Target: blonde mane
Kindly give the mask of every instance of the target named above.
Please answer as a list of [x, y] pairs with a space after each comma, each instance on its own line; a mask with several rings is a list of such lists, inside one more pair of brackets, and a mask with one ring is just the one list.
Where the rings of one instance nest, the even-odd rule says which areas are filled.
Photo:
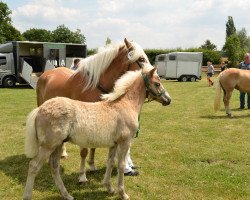
[[[117, 44], [111, 44], [105, 47], [102, 47], [98, 49], [98, 53], [80, 61], [79, 66], [75, 73], [80, 72], [84, 73], [84, 75], [88, 74], [89, 77], [87, 82], [84, 88], [84, 90], [91, 88], [95, 88], [99, 82], [99, 81], [101, 74], [105, 72], [117, 55], [119, 51], [119, 47], [120, 48], [125, 44], [123, 43], [119, 43]], [[150, 65], [148, 58], [141, 46], [139, 45], [135, 42], [131, 42], [133, 47], [133, 52], [132, 56], [128, 62], [132, 63], [139, 59], [139, 57], [143, 56], [147, 61], [149, 64], [145, 65], [144, 63], [143, 68], [143, 72], [147, 72], [154, 67]]]
[[121, 96], [126, 93], [127, 90], [142, 73], [142, 70], [137, 70], [135, 71], [129, 71], [127, 72], [118, 79], [115, 83], [114, 87], [113, 92], [106, 94], [102, 94], [101, 99], [105, 100], [106, 101], [110, 102], [115, 100]]
[[84, 75], [88, 74], [89, 78], [87, 83], [85, 87], [85, 89], [92, 87], [92, 88], [96, 87], [99, 81], [101, 74], [106, 70], [117, 55], [119, 51], [119, 48], [125, 44], [118, 43], [120, 44], [113, 45], [109, 45], [105, 47], [101, 48], [98, 49], [98, 53], [81, 60], [79, 63], [79, 66], [75, 73], [81, 72], [85, 74]]

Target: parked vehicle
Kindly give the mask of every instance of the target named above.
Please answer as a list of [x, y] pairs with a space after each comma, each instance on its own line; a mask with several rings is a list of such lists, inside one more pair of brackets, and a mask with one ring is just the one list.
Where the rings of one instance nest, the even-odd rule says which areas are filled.
[[183, 82], [190, 81], [195, 82], [198, 78], [200, 81], [201, 77], [201, 69], [202, 65], [203, 53], [201, 52], [172, 52], [174, 53], [165, 54], [161, 54], [156, 56], [155, 64], [157, 67], [159, 76], [166, 79], [176, 79]]
[[19, 41], [13, 41], [0, 45], [0, 85], [3, 85], [5, 87], [14, 87], [16, 83], [26, 83], [30, 85], [34, 88], [36, 87], [36, 82], [39, 76], [45, 71], [60, 66], [70, 67], [72, 63], [74, 58], [85, 58], [87, 55], [86, 45], [82, 44], [62, 43], [39, 42]]

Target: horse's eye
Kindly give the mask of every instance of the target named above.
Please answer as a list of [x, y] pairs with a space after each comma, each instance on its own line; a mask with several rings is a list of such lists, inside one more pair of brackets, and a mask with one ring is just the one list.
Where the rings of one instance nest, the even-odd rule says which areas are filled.
[[137, 60], [139, 60], [139, 62], [145, 62], [145, 58], [141, 57]]
[[160, 87], [160, 83], [155, 83], [156, 88], [157, 87]]

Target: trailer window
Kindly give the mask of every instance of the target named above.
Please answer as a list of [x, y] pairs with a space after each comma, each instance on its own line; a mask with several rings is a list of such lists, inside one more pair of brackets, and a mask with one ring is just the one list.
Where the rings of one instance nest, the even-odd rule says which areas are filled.
[[159, 56], [158, 59], [158, 61], [164, 61], [165, 56]]
[[176, 60], [176, 56], [174, 55], [169, 55], [169, 60]]
[[0, 65], [5, 65], [7, 63], [6, 58], [7, 57], [0, 57]]

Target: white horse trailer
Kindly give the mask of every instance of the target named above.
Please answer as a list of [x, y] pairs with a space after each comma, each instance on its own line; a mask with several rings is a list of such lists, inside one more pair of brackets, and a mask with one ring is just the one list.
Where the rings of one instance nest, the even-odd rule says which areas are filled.
[[74, 58], [84, 58], [87, 56], [87, 52], [86, 45], [82, 44], [62, 43], [39, 42], [19, 41], [14, 41], [3, 44], [0, 44], [0, 85], [3, 85], [5, 87], [14, 87], [16, 83], [25, 83], [30, 85], [35, 89], [38, 77], [45, 71], [55, 68], [59, 66], [70, 67], [72, 63]]
[[158, 69], [158, 73], [160, 77], [167, 79], [176, 79], [183, 82], [190, 81], [195, 82], [198, 78], [200, 81], [202, 72], [201, 69], [202, 65], [203, 53], [201, 52], [172, 52], [174, 53], [165, 54], [161, 54], [156, 56], [155, 65]]

